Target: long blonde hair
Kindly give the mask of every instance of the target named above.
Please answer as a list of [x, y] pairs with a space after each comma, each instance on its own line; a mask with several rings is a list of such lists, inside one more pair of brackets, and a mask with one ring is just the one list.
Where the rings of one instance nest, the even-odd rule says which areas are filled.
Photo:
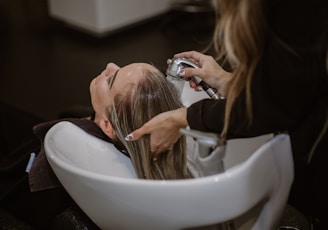
[[150, 179], [181, 179], [191, 177], [186, 166], [186, 140], [185, 136], [181, 136], [177, 142], [173, 146], [172, 150], [168, 150], [161, 154], [154, 163], [151, 157], [150, 142], [150, 135], [146, 135], [136, 141], [129, 142], [124, 140], [125, 136], [141, 126], [153, 117], [162, 112], [179, 108], [182, 106], [173, 87], [166, 80], [164, 75], [160, 72], [153, 72], [145, 69], [141, 79], [128, 91], [127, 95], [119, 95], [115, 96], [113, 105], [109, 110], [109, 119], [113, 127], [118, 140], [126, 147], [139, 178]]
[[231, 112], [235, 102], [242, 92], [245, 91], [246, 97], [246, 108], [248, 121], [252, 123], [252, 109], [251, 86], [252, 77], [261, 58], [264, 44], [265, 28], [265, 24], [263, 14], [262, 0], [215, 0], [215, 6], [217, 14], [217, 21], [213, 38], [214, 47], [218, 54], [218, 59], [226, 60], [232, 68], [232, 77], [229, 83], [228, 91], [226, 97], [227, 98], [225, 114], [225, 122], [221, 135], [226, 136], [228, 131]]

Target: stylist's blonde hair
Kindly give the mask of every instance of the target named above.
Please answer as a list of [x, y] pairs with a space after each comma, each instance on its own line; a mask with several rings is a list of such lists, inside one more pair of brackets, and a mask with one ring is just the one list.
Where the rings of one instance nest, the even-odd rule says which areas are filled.
[[140, 127], [153, 117], [162, 112], [179, 108], [182, 106], [173, 87], [165, 80], [165, 76], [159, 72], [152, 72], [145, 69], [141, 80], [136, 84], [132, 86], [126, 95], [117, 95], [114, 99], [113, 105], [110, 109], [109, 115], [109, 119], [113, 126], [117, 138], [124, 145], [128, 152], [137, 174], [139, 178], [150, 179], [180, 179], [190, 177], [186, 165], [186, 143], [185, 136], [181, 136], [177, 142], [173, 146], [172, 150], [168, 150], [159, 155], [155, 163], [151, 158], [150, 141], [150, 136], [146, 135], [137, 141], [125, 141], [124, 139], [127, 134]]
[[215, 6], [217, 14], [217, 21], [214, 36], [213, 38], [214, 46], [218, 54], [218, 59], [226, 59], [232, 68], [232, 77], [229, 83], [228, 91], [226, 97], [227, 99], [225, 115], [225, 124], [222, 133], [223, 137], [227, 135], [231, 112], [235, 102], [239, 95], [245, 90], [246, 100], [247, 116], [250, 123], [252, 120], [252, 109], [251, 86], [252, 77], [261, 58], [264, 44], [265, 25], [263, 15], [262, 0], [215, 0]]

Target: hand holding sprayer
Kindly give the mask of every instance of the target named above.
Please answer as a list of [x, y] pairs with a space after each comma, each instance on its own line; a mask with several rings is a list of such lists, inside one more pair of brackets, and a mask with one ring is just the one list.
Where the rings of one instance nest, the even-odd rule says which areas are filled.
[[[176, 80], [184, 80], [184, 78], [180, 76], [181, 71], [186, 67], [199, 68], [199, 66], [195, 63], [188, 59], [184, 58], [172, 58], [174, 59], [169, 59], [167, 60], [168, 68], [166, 72], [167, 78], [170, 78]], [[200, 78], [196, 76], [193, 76], [189, 79], [193, 81], [198, 85], [201, 86], [203, 90], [207, 93], [210, 98], [215, 99], [219, 99], [219, 97], [216, 89], [210, 86]]]

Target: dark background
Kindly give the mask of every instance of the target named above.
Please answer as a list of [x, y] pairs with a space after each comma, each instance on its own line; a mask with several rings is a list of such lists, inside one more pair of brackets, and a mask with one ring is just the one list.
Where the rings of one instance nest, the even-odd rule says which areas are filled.
[[121, 66], [134, 62], [148, 62], [165, 71], [167, 58], [171, 58], [174, 53], [191, 49], [201, 51], [208, 47], [212, 37], [214, 18], [213, 12], [190, 13], [178, 10], [173, 10], [164, 14], [133, 26], [116, 31], [105, 37], [98, 38], [69, 27], [62, 22], [49, 18], [47, 0], [0, 0], [0, 101], [47, 120], [57, 118], [59, 113], [73, 107], [90, 107], [89, 82], [103, 70], [108, 62], [113, 62]]

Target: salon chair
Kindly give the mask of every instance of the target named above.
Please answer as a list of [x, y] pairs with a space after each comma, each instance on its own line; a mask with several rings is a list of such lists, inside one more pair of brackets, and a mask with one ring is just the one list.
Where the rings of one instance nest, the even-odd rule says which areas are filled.
[[222, 173], [214, 175], [192, 179], [162, 181], [137, 179], [130, 160], [111, 144], [91, 136], [78, 127], [68, 122], [61, 122], [50, 129], [45, 138], [45, 149], [48, 160], [55, 173], [66, 190], [85, 213], [102, 229], [141, 229], [145, 230], [150, 229], [169, 230], [174, 229], [274, 229], [278, 227], [284, 211], [293, 178], [293, 163], [289, 135], [282, 134], [272, 137], [253, 152], [248, 158], [229, 167]]

